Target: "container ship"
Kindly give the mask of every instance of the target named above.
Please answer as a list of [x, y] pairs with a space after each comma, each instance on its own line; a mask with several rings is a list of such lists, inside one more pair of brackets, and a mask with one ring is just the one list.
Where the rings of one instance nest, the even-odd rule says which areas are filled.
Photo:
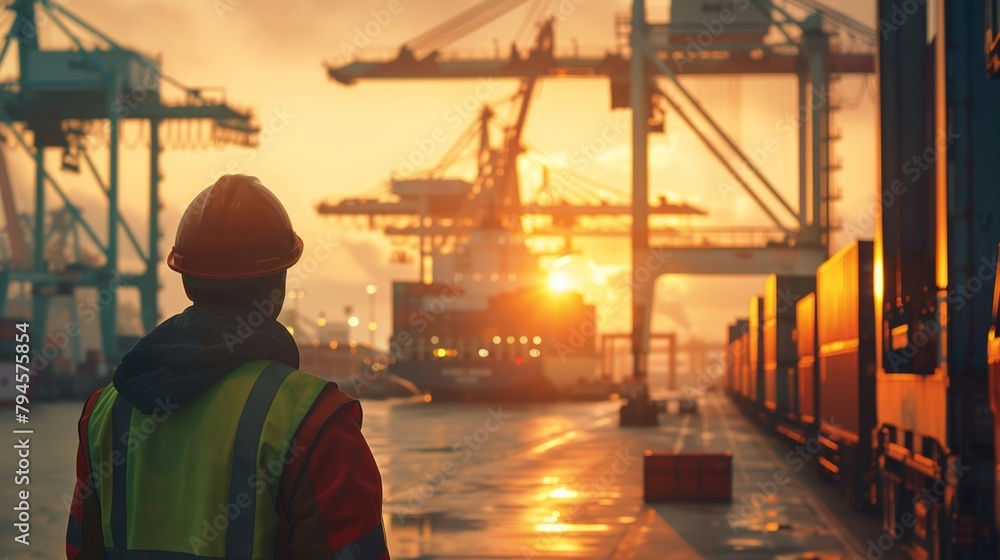
[[528, 250], [521, 235], [497, 224], [485, 223], [470, 234], [467, 243], [433, 261], [434, 283], [395, 282], [393, 288], [393, 352], [396, 358], [390, 372], [409, 381], [435, 398], [470, 400], [544, 400], [581, 396], [597, 381], [599, 361], [595, 341], [595, 308], [560, 282], [551, 282], [539, 266], [538, 257]]

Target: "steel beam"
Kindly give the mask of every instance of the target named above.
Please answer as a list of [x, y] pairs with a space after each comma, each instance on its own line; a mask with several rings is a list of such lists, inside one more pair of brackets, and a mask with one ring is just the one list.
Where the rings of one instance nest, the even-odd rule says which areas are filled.
[[644, 269], [649, 251], [648, 156], [648, 143], [650, 108], [649, 79], [644, 54], [645, 50], [646, 16], [645, 0], [633, 0], [632, 26], [630, 39], [632, 52], [630, 68], [630, 101], [632, 109], [632, 280], [634, 377], [638, 383], [646, 384], [647, 360], [652, 296], [651, 291], [652, 281], [648, 276], [645, 282], [639, 281], [639, 273]]
[[[45, 223], [47, 215], [45, 205], [45, 183], [46, 177], [44, 157], [45, 149], [43, 144], [36, 142], [35, 153], [35, 204], [34, 239], [32, 271], [40, 275], [49, 273], [45, 257], [46, 237]], [[32, 329], [42, 335], [42, 345], [44, 345], [49, 306], [49, 298], [41, 293], [33, 283], [32, 288]], [[17, 224], [9, 225], [17, 228]]]
[[[105, 268], [105, 276], [108, 281], [106, 285], [98, 288], [98, 304], [101, 323], [100, 327], [105, 359], [107, 363], [115, 363], [119, 356], [119, 348], [117, 336], [118, 283], [111, 281], [118, 270], [118, 256], [119, 192], [119, 126], [120, 122], [118, 113], [113, 105], [109, 105], [107, 114], [110, 124], [108, 192], [108, 238]], [[119, 79], [116, 75], [109, 84], [109, 91], [120, 91]]]
[[658, 275], [667, 274], [744, 275], [767, 275], [772, 273], [790, 275], [814, 275], [818, 266], [827, 259], [826, 249], [821, 247], [813, 248], [775, 246], [759, 248], [703, 247], [662, 247], [650, 249], [650, 261], [663, 264], [656, 271]]
[[160, 258], [159, 245], [159, 221], [160, 203], [159, 199], [160, 175], [160, 163], [159, 158], [160, 150], [159, 131], [160, 121], [156, 119], [150, 119], [150, 177], [148, 239], [148, 247], [146, 263], [146, 270], [140, 281], [139, 285], [143, 326], [147, 332], [152, 330], [159, 322], [159, 317], [157, 305], [158, 277], [158, 267]]
[[[568, 57], [554, 59], [551, 63], [533, 64], [512, 61], [508, 59], [476, 58], [441, 60], [414, 60], [384, 59], [376, 61], [356, 61], [340, 67], [328, 66], [330, 78], [349, 86], [360, 80], [433, 79], [472, 79], [488, 76], [499, 78], [592, 77], [617, 77], [625, 80], [629, 75], [630, 60], [618, 54], [610, 54], [604, 57], [584, 58]], [[662, 59], [670, 61], [679, 75], [690, 76], [740, 75], [776, 75], [797, 73], [797, 54], [766, 53], [758, 59], [737, 51], [724, 58], [701, 58], [679, 62], [683, 58], [661, 55]], [[838, 74], [871, 74], [875, 72], [874, 54], [843, 54], [829, 54], [831, 71]]]

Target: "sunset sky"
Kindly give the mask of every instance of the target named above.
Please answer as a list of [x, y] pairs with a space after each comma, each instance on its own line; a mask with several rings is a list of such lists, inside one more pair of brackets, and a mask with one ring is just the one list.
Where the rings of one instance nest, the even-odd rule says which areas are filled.
[[[170, 149], [163, 153], [162, 254], [168, 253], [180, 215], [196, 193], [228, 169], [258, 176], [284, 203], [310, 254], [323, 242], [339, 247], [316, 273], [303, 279], [306, 295], [300, 311], [312, 322], [321, 310], [334, 320], [342, 320], [344, 305], [351, 305], [367, 319], [366, 284], [378, 285], [379, 343], [387, 339], [392, 279], [416, 279], [415, 268], [389, 264], [391, 245], [380, 233], [346, 229], [315, 214], [317, 202], [365, 195], [384, 186], [389, 175], [399, 171], [400, 161], [440, 127], [448, 136], [429, 157], [441, 158], [476, 113], [459, 121], [446, 116], [451, 107], [484, 90], [478, 81], [431, 82], [378, 80], [345, 87], [328, 79], [322, 63], [339, 59], [344, 46], [357, 42], [358, 30], [375, 21], [388, 0], [266, 2], [262, 0], [67, 0], [64, 4], [123, 45], [162, 58], [165, 73], [191, 86], [223, 86], [231, 103], [254, 109], [262, 126], [274, 128], [255, 152], [233, 147], [203, 151]], [[776, 122], [797, 110], [793, 77], [693, 80], [688, 83], [748, 151], [775, 137], [780, 148], [760, 166], [791, 202], [796, 206], [797, 140], [775, 131]], [[653, 136], [651, 193], [701, 206], [711, 214], [696, 225], [766, 225], [766, 218], [744, 194], [723, 197], [714, 186], [726, 174], [678, 117], [668, 114], [666, 134]], [[613, 122], [629, 122], [628, 111], [610, 111], [608, 81], [601, 79], [545, 80], [533, 101], [524, 139], [554, 161], [573, 167], [573, 154]], [[763, 277], [674, 277], [659, 279], [654, 330], [675, 330], [721, 341], [725, 324], [746, 312], [748, 297], [763, 290]], [[835, 180], [845, 195], [837, 210], [843, 221], [852, 225], [875, 196], [874, 78], [843, 78], [834, 88], [845, 108], [835, 118], [845, 137], [835, 148], [844, 165]], [[578, 5], [556, 28], [556, 49], [569, 48], [574, 37], [583, 51], [614, 48], [614, 15], [630, 9], [627, 0], [553, 0], [550, 5]], [[372, 46], [393, 48], [476, 2], [401, 0], [402, 9], [371, 37]], [[145, 229], [148, 159], [144, 148], [124, 148], [121, 190], [126, 217], [137, 231]], [[575, 171], [627, 190], [630, 176], [630, 134], [626, 128], [605, 152]], [[504, 51], [523, 26], [529, 3], [457, 44], [474, 49], [492, 50], [495, 38]], [[100, 224], [104, 213], [99, 190], [86, 175], [59, 174], [60, 179], [94, 223]], [[186, 306], [179, 277], [163, 265], [160, 312], [166, 318]], [[620, 251], [582, 256], [579, 270], [597, 271], [597, 277], [620, 273], [627, 247], [623, 240]], [[29, 210], [31, 161], [20, 155], [12, 158], [12, 172], [21, 212]], [[838, 0], [836, 7], [874, 26], [874, 0]], [[516, 93], [514, 80], [496, 80], [484, 102], [499, 102]], [[650, 19], [666, 19], [666, 2], [650, 1]], [[604, 328], [624, 331], [628, 314], [616, 313]], [[59, 45], [57, 28], [42, 27], [43, 45]], [[520, 45], [528, 47], [536, 29], [532, 23], [521, 33]], [[133, 253], [123, 253], [124, 268], [138, 272]], [[141, 138], [134, 124], [124, 131], [125, 143]], [[49, 168], [58, 169], [58, 155], [52, 150]], [[837, 236], [835, 250], [849, 241], [848, 235]], [[526, 167], [528, 188], [534, 185], [530, 166]], [[1, 70], [9, 76], [13, 68], [7, 62]], [[106, 151], [96, 151], [99, 161], [106, 161]], [[871, 228], [862, 223], [856, 226], [870, 235]]]

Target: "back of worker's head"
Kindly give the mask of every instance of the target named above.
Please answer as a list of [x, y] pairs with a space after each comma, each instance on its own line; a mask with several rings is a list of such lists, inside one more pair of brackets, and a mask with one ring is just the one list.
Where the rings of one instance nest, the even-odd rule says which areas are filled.
[[268, 317], [276, 319], [281, 311], [285, 296], [286, 271], [243, 281], [235, 280], [209, 280], [187, 276], [182, 276], [184, 292], [196, 307], [221, 307], [260, 312]]
[[[182, 275], [185, 292], [196, 306], [230, 307], [260, 311], [276, 318], [284, 298], [286, 270], [297, 262], [303, 251], [302, 239], [293, 230], [289, 217], [278, 199], [255, 177], [244, 175], [225, 175], [198, 195], [181, 218], [174, 245], [168, 257], [168, 266]], [[267, 314], [264, 309], [275, 309]]]

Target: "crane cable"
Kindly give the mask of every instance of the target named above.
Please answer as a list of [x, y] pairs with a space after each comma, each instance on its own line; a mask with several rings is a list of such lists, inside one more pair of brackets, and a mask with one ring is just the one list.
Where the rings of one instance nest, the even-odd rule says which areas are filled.
[[496, 16], [505, 12], [505, 4], [509, 4], [511, 0], [486, 0], [480, 3], [442, 23], [421, 35], [413, 39], [408, 43], [412, 48], [422, 50], [433, 50], [448, 43], [450, 37], [459, 37], [494, 19]]
[[483, 0], [483, 1], [410, 40], [405, 44], [418, 55], [436, 51], [442, 47], [455, 42], [526, 2], [528, 0]]
[[520, 42], [528, 28], [529, 24], [536, 19], [537, 15], [541, 12], [543, 8], [548, 6], [552, 0], [534, 0], [526, 16], [523, 20], [514, 38], [515, 43]]

